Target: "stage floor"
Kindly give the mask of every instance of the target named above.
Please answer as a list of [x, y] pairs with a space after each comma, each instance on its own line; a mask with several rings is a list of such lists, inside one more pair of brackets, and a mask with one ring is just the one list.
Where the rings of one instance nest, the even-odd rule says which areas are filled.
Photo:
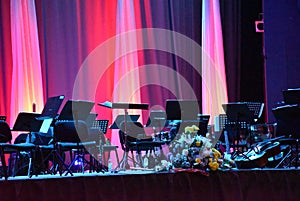
[[244, 201], [251, 200], [285, 201], [292, 200], [300, 200], [300, 171], [297, 169], [254, 169], [252, 170], [233, 170], [212, 172], [207, 175], [197, 172], [192, 172], [184, 171], [175, 173], [146, 171], [135, 170], [121, 171], [117, 173], [75, 173], [74, 176], [44, 175], [33, 176], [31, 179], [25, 176], [10, 177], [8, 180], [0, 179], [0, 200], [56, 200], [54, 201], [63, 200], [86, 200], [133, 201], [174, 200], [184, 201], [189, 200], [215, 200], [213, 201], [224, 200]]
[[[34, 175], [30, 177], [28, 176], [22, 176], [8, 177], [7, 181], [16, 180], [33, 180], [52, 179], [61, 179], [68, 178], [85, 177], [112, 176], [131, 175], [151, 174], [156, 174], [157, 172], [150, 170], [121, 170], [123, 171], [111, 172], [98, 172], [100, 173], [94, 172], [87, 172], [89, 171], [82, 173], [73, 173], [73, 176], [68, 173], [67, 176], [65, 173], [60, 176], [60, 174], [59, 173], [54, 175], [55, 174], [46, 174]], [[3, 176], [0, 180], [0, 182], [4, 180], [5, 181], [4, 177]]]

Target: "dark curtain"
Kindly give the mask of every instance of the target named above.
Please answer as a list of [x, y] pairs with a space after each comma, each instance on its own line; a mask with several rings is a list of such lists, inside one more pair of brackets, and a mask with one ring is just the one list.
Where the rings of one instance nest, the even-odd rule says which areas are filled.
[[0, 1], [0, 115], [8, 116], [7, 117], [8, 120], [10, 118], [10, 114], [11, 86], [12, 66], [11, 35], [9, 31], [11, 26], [10, 25], [11, 21], [10, 20], [10, 0], [3, 0], [5, 1]]
[[262, 13], [262, 0], [224, 1], [220, 0], [220, 6], [221, 12], [224, 43], [225, 62], [227, 81], [229, 102], [241, 101], [264, 102], [264, 86], [265, 82], [264, 73], [263, 36], [263, 33], [257, 33], [255, 30], [255, 22], [261, 17], [260, 13]]

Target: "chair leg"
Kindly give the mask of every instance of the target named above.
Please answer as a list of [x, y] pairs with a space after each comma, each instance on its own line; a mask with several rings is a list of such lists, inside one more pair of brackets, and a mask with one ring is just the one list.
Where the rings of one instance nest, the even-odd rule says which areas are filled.
[[45, 150], [41, 148], [38, 149], [38, 154], [40, 155], [41, 159], [41, 164], [39, 165], [37, 170], [36, 171], [36, 172], [47, 173], [54, 174], [54, 172], [50, 169], [49, 168], [49, 161], [51, 161], [50, 157], [51, 158], [52, 156], [52, 162], [54, 165], [53, 158], [53, 151], [51, 150], [52, 151], [48, 150]]
[[59, 169], [60, 174], [62, 177], [62, 167], [66, 167], [65, 168], [67, 172], [64, 174], [66, 175], [70, 173], [72, 177], [73, 175], [73, 174], [71, 170], [68, 166], [69, 165], [65, 164], [64, 159], [62, 158], [60, 153], [62, 153], [62, 151], [60, 150], [56, 151], [55, 152], [55, 156], [57, 160], [56, 161], [56, 162], [60, 162], [61, 166]]
[[13, 167], [13, 163], [15, 159], [15, 153], [10, 153], [9, 156], [8, 167], [6, 164], [7, 171], [6, 169], [8, 176], [12, 175]]
[[131, 168], [130, 167], [128, 163], [128, 155], [129, 153], [128, 152], [130, 151], [124, 150], [123, 156], [121, 161], [120, 164], [120, 169], [123, 170]]
[[132, 160], [134, 168], [135, 166], [136, 168], [136, 163], [134, 153], [131, 149]]
[[[17, 172], [15, 171], [18, 171], [18, 163], [17, 162], [20, 156], [19, 157], [19, 153], [18, 150], [15, 154], [15, 156], [13, 162], [12, 172], [11, 172], [13, 177], [15, 177]], [[11, 165], [12, 164], [9, 165], [10, 167], [9, 169], [11, 169]], [[11, 160], [9, 161], [11, 162]]]
[[30, 155], [29, 160], [28, 169], [27, 176], [30, 177], [31, 177], [32, 165], [32, 158]]
[[[4, 175], [5, 180], [9, 179], [8, 178], [7, 166], [6, 163], [5, 156], [4, 152], [2, 148], [0, 148], [1, 161], [2, 165], [2, 171]], [[1, 177], [2, 179], [2, 174]]]
[[[73, 174], [69, 168], [65, 163], [64, 160], [61, 155], [62, 155], [62, 151], [60, 149], [56, 148], [56, 149], [50, 151], [50, 153], [45, 157], [44, 157], [42, 152], [42, 168], [44, 168], [44, 170], [48, 171], [52, 174], [56, 174], [58, 170], [60, 176], [62, 176], [64, 167], [67, 172], [66, 171], [66, 176], [69, 172], [73, 177]], [[44, 163], [49, 160], [50, 157], [52, 157], [52, 167], [49, 169], [47, 166], [46, 168]]]
[[117, 149], [115, 149], [115, 153], [117, 162], [117, 169], [120, 165], [120, 163], [118, 154]]
[[34, 150], [30, 150], [29, 153], [30, 154], [29, 157], [28, 175], [29, 178], [30, 176], [30, 178], [35, 174], [37, 177], [38, 173], [38, 169], [36, 167], [37, 163], [36, 165], [36, 161], [37, 157], [36, 156], [37, 150], [36, 149]]

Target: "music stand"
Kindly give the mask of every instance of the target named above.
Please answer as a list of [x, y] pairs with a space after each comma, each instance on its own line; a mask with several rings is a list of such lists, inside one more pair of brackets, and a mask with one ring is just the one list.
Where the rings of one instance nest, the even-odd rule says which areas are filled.
[[94, 104], [93, 102], [85, 101], [68, 100], [64, 106], [58, 118], [58, 120], [81, 120], [85, 121], [90, 113], [91, 109], [93, 108]]
[[[121, 129], [121, 125], [124, 121], [125, 123], [125, 115], [118, 115], [112, 125], [109, 126], [110, 129]], [[127, 115], [127, 121], [130, 121], [135, 122], [139, 119], [140, 115]]]
[[106, 134], [107, 132], [108, 124], [109, 120], [95, 120], [92, 124], [91, 128], [96, 129], [100, 129], [98, 130], [102, 131], [103, 134]]
[[230, 123], [229, 125], [233, 126], [233, 133], [234, 137], [233, 138], [234, 142], [233, 144], [234, 148], [239, 144], [235, 144], [235, 142], [240, 142], [240, 130], [243, 123], [246, 122], [246, 124], [248, 124], [254, 121], [254, 112], [250, 110], [245, 102], [232, 102], [234, 103], [222, 104], [222, 106], [223, 108], [226, 113], [228, 119]]
[[254, 112], [249, 109], [246, 103], [242, 102], [236, 102], [234, 103], [222, 104], [222, 106], [230, 122], [249, 122], [247, 123], [253, 122], [254, 116]]
[[187, 121], [193, 120], [197, 120], [197, 117], [200, 112], [200, 102], [197, 100], [184, 100], [168, 99], [166, 102], [166, 108], [167, 120], [189, 120]]
[[249, 110], [253, 112], [253, 118], [255, 122], [262, 116], [263, 111], [264, 107], [264, 103], [256, 102], [245, 102], [243, 103], [247, 103], [246, 104], [249, 109]]
[[37, 113], [34, 113], [20, 112], [18, 115], [16, 120], [12, 129], [12, 131], [21, 131], [28, 132], [29, 136], [29, 141], [30, 143], [32, 139], [31, 134], [31, 132], [38, 132], [40, 129], [42, 125], [43, 121], [40, 121], [36, 119], [41, 115]]
[[300, 104], [300, 88], [295, 88], [297, 89], [290, 89], [284, 90], [282, 91], [285, 104]]
[[295, 138], [299, 138], [300, 134], [300, 109], [299, 105], [295, 104], [293, 105], [286, 105], [277, 107], [272, 109], [272, 112], [275, 118], [277, 123], [276, 133], [276, 137], [285, 135], [286, 136], [290, 135]]
[[18, 115], [14, 125], [12, 131], [25, 131], [34, 132], [38, 132], [43, 122], [36, 119], [40, 116], [40, 114], [34, 113], [20, 112]]
[[40, 116], [37, 118], [38, 120], [51, 119], [55, 119], [57, 116], [59, 110], [64, 99], [64, 95], [59, 95], [61, 96], [56, 96], [48, 98]]

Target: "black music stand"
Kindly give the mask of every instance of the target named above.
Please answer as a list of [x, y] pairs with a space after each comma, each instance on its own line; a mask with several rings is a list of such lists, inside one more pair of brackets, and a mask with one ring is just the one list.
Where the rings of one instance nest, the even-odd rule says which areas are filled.
[[108, 124], [109, 120], [95, 120], [92, 124], [91, 128], [95, 129], [99, 129], [103, 134], [106, 134], [107, 132]]
[[56, 96], [48, 98], [40, 116], [37, 118], [38, 120], [51, 119], [55, 119], [57, 116], [59, 110], [64, 99], [64, 95], [59, 95], [61, 96]]
[[272, 109], [272, 112], [276, 120], [277, 124], [276, 133], [276, 137], [281, 136], [285, 136], [289, 137], [290, 136], [297, 139], [300, 138], [300, 106], [296, 104], [292, 105], [286, 105], [277, 107]]
[[[105, 139], [104, 134], [106, 134], [109, 120], [95, 120], [95, 119], [90, 123], [89, 130], [90, 139], [96, 141], [96, 145], [98, 148], [99, 153], [96, 155], [98, 155], [97, 162], [95, 162], [96, 166], [96, 170], [99, 171], [104, 172], [102, 171], [107, 171], [107, 168], [104, 167], [102, 163], [103, 159], [103, 148], [105, 145]], [[89, 116], [90, 116], [91, 119], [91, 113]]]
[[237, 147], [239, 142], [240, 142], [240, 133], [242, 124], [246, 123], [247, 124], [252, 123], [254, 120], [254, 112], [250, 110], [245, 102], [232, 102], [234, 103], [222, 104], [222, 106], [223, 108], [226, 113], [228, 119], [230, 123], [233, 127], [233, 145], [234, 147], [233, 148]]
[[37, 113], [20, 112], [18, 115], [14, 125], [12, 129], [12, 131], [21, 131], [28, 132], [29, 136], [29, 142], [31, 142], [32, 136], [31, 137], [31, 132], [39, 132], [43, 122], [36, 119], [41, 115]]
[[299, 106], [300, 102], [300, 88], [295, 88], [297, 89], [290, 89], [284, 90], [282, 91], [285, 104], [298, 104]]
[[249, 109], [249, 110], [253, 112], [253, 118], [254, 122], [256, 122], [261, 118], [263, 111], [264, 107], [264, 103], [258, 102], [243, 102], [246, 103], [246, 104]]
[[247, 105], [247, 103], [241, 102], [238, 102], [234, 103], [222, 104], [222, 106], [230, 122], [246, 122], [250, 123], [253, 122], [254, 118], [254, 112], [249, 109]]
[[68, 100], [64, 106], [58, 118], [58, 120], [81, 120], [85, 121], [89, 115], [92, 108], [93, 108], [94, 104], [93, 102], [86, 101]]
[[38, 132], [43, 122], [36, 119], [41, 115], [36, 113], [20, 112], [18, 115], [14, 125], [12, 131], [25, 131], [34, 132]]
[[200, 102], [197, 100], [184, 100], [168, 99], [166, 102], [166, 108], [167, 120], [182, 120], [182, 121], [186, 120], [190, 121], [191, 120], [197, 120], [198, 115], [200, 112]]
[[118, 115], [112, 125], [109, 126], [110, 129], [121, 129], [121, 124], [125, 122], [125, 117], [127, 121], [131, 121], [135, 122], [139, 119], [140, 115], [127, 115], [127, 119], [125, 116], [126, 115]]

